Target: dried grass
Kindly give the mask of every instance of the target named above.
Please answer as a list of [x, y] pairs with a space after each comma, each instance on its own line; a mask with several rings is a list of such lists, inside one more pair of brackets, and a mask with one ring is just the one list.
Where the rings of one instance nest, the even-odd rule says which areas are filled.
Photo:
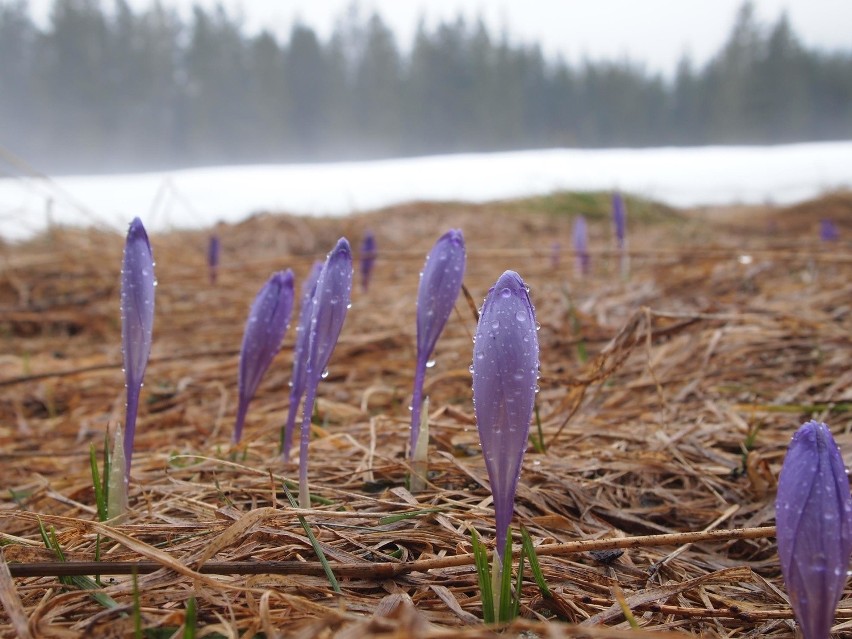
[[[593, 254], [593, 275], [580, 282], [567, 251], [557, 269], [550, 264], [551, 242], [570, 237], [571, 213], [518, 202], [480, 206], [415, 204], [334, 221], [263, 215], [233, 227], [222, 226], [223, 266], [218, 287], [209, 286], [204, 262], [205, 234], [180, 232], [152, 237], [159, 283], [154, 347], [138, 426], [129, 515], [119, 523], [97, 523], [88, 464], [89, 443], [102, 447], [104, 430], [124, 418], [117, 298], [122, 237], [59, 228], [28, 244], [0, 246], [0, 448], [3, 460], [0, 529], [9, 566], [52, 560], [38, 536], [38, 520], [53, 528], [70, 561], [92, 560], [98, 533], [110, 562], [152, 562], [156, 571], [138, 576], [143, 627], [179, 637], [189, 597], [198, 599], [200, 636], [242, 637], [491, 637], [497, 632], [479, 624], [480, 600], [470, 559], [469, 527], [493, 536], [491, 501], [475, 431], [468, 369], [475, 319], [462, 299], [438, 344], [437, 365], [427, 375], [432, 434], [428, 490], [414, 496], [405, 489], [407, 424], [414, 357], [414, 312], [418, 269], [439, 231], [461, 226], [469, 247], [465, 285], [478, 302], [503, 270], [513, 268], [529, 282], [541, 326], [542, 380], [537, 402], [548, 452], [527, 454], [516, 506], [516, 521], [530, 529], [555, 598], [544, 601], [531, 580], [523, 586], [522, 618], [501, 635], [523, 637], [793, 637], [794, 633], [771, 532], [775, 483], [788, 439], [800, 422], [812, 417], [827, 420], [847, 456], [852, 454], [852, 372], [852, 257], [848, 242], [827, 248], [810, 239], [828, 205], [848, 239], [852, 196], [839, 194], [789, 210], [719, 216], [655, 210], [630, 218], [632, 274], [628, 282], [617, 277], [617, 258], [606, 249]], [[341, 234], [357, 243], [366, 227], [375, 231], [381, 251], [369, 293], [358, 291], [320, 394], [319, 418], [311, 445], [310, 489], [329, 502], [305, 513], [341, 582], [343, 595], [334, 595], [281, 488], [297, 471], [276, 456], [292, 356], [292, 330], [250, 409], [243, 443], [234, 450], [229, 443], [235, 408], [238, 349], [248, 304], [270, 271], [291, 266], [300, 280]], [[130, 576], [103, 577], [104, 591], [121, 605], [112, 611], [53, 577], [11, 577], [0, 571], [3, 636], [133, 636]], [[210, 574], [202, 570], [223, 562], [250, 562], [271, 568], [263, 574]], [[835, 629], [843, 637], [852, 632], [852, 593], [846, 592]], [[591, 223], [592, 246], [609, 247], [607, 220]], [[643, 630], [629, 629], [616, 597], [628, 604]], [[595, 548], [627, 547], [624, 554], [590, 552], [577, 540], [597, 540]], [[632, 537], [674, 533], [665, 546]], [[577, 357], [581, 340], [591, 355], [587, 363]], [[752, 430], [759, 429], [752, 449], [743, 446]], [[681, 533], [711, 531], [703, 541]], [[407, 519], [387, 517], [426, 510]]]

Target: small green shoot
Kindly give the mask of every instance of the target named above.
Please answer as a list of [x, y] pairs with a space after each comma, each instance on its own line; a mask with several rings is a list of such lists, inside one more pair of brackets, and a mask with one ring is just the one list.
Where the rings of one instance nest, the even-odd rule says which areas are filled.
[[[89, 593], [93, 599], [105, 608], [110, 609], [119, 607], [119, 604], [113, 599], [104, 593], [100, 591], [100, 586], [88, 576], [67, 576], [58, 578], [63, 585], [70, 586], [75, 586], [81, 590], [96, 591]], [[51, 527], [49, 535], [40, 518], [38, 521], [40, 534], [47, 549], [52, 551], [58, 560], [65, 563], [66, 559], [56, 536], [55, 529]]]
[[195, 639], [197, 626], [197, 605], [195, 596], [191, 596], [187, 602], [184, 627], [183, 639]]
[[[324, 553], [319, 543], [303, 515], [296, 515], [310, 541], [313, 548], [323, 568], [331, 586], [336, 593], [341, 593], [340, 586]], [[292, 507], [296, 509], [300, 507], [287, 487], [286, 483], [283, 483], [285, 493]]]
[[471, 528], [471, 538], [479, 588], [482, 601], [483, 620], [487, 624], [491, 624], [495, 623], [494, 604], [489, 564], [487, 550], [480, 540], [476, 530]]
[[525, 554], [528, 557], [531, 571], [534, 579], [543, 597], [548, 598], [552, 597], [551, 593], [542, 572], [538, 558], [530, 536], [528, 532], [525, 528], [521, 527], [522, 546]]
[[143, 639], [142, 627], [140, 594], [138, 584], [138, 576], [135, 570], [132, 574], [133, 596], [133, 611], [134, 633], [135, 639]]

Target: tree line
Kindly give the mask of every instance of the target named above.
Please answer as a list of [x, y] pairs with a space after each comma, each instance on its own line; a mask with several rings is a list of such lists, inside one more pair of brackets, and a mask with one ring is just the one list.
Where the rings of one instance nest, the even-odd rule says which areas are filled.
[[421, 24], [410, 50], [402, 52], [391, 31], [377, 15], [364, 17], [354, 8], [339, 18], [332, 36], [323, 42], [310, 27], [295, 23], [286, 42], [267, 31], [248, 35], [239, 19], [221, 9], [194, 8], [188, 21], [156, 2], [145, 11], [134, 11], [125, 0], [54, 0], [46, 26], [35, 25], [26, 0], [0, 0], [0, 145], [45, 171], [108, 171], [223, 163], [330, 160], [529, 148], [771, 143], [852, 138], [852, 51], [830, 52], [804, 47], [784, 15], [768, 28], [757, 23], [750, 3], [742, 6], [727, 41], [710, 61], [699, 68], [684, 57], [670, 79], [627, 61], [570, 63], [545, 57], [538, 46], [510, 42], [504, 35], [494, 36], [481, 22], [449, 21], [430, 29]]

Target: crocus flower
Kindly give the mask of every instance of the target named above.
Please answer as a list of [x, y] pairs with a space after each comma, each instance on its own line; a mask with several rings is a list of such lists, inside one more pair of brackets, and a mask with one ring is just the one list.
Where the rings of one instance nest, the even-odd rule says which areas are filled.
[[776, 501], [776, 518], [778, 551], [783, 575], [795, 614], [805, 639], [828, 639], [836, 606], [844, 590], [852, 545], [852, 496], [842, 457], [828, 427], [818, 421], [809, 421], [800, 427], [789, 446], [780, 475]]
[[496, 527], [496, 550], [502, 559], [523, 459], [527, 445], [529, 428], [537, 385], [539, 354], [536, 319], [526, 286], [519, 275], [512, 271], [506, 271], [489, 291], [482, 308], [474, 342], [472, 371], [474, 404], [477, 426], [493, 496]]
[[303, 282], [301, 292], [301, 304], [296, 332], [293, 359], [293, 370], [290, 385], [288, 416], [284, 429], [281, 448], [283, 458], [288, 459], [292, 441], [292, 436], [299, 405], [305, 390], [306, 365], [305, 356], [307, 352], [309, 338], [313, 299], [318, 278], [323, 266], [323, 262], [317, 260], [306, 278]]
[[290, 321], [293, 306], [294, 286], [292, 270], [288, 270], [274, 273], [259, 291], [252, 304], [244, 332], [240, 356], [239, 373], [239, 401], [233, 437], [234, 443], [239, 442], [248, 407], [266, 371], [279, 350]]
[[220, 241], [218, 235], [210, 235], [208, 246], [208, 264], [210, 283], [215, 284], [217, 279], [220, 250]]
[[417, 352], [412, 404], [412, 415], [409, 454], [413, 456], [419, 434], [422, 399], [422, 390], [427, 366], [438, 339], [448, 319], [460, 291], [465, 269], [466, 257], [464, 239], [461, 230], [451, 229], [439, 238], [428, 255], [420, 278], [417, 303]]
[[305, 397], [300, 446], [300, 505], [305, 508], [309, 507], [310, 501], [307, 486], [307, 457], [310, 432], [310, 425], [317, 388], [323, 376], [341, 331], [350, 303], [353, 268], [350, 245], [345, 238], [341, 238], [335, 247], [328, 255], [318, 278], [313, 298], [307, 351], [305, 355]]
[[558, 269], [560, 261], [561, 255], [561, 245], [558, 241], [554, 241], [551, 245], [551, 253], [550, 258], [551, 268], [554, 270]]
[[623, 198], [620, 193], [616, 192], [612, 194], [612, 213], [614, 233], [616, 244], [619, 250], [624, 250], [626, 243], [626, 207]]
[[124, 436], [125, 484], [129, 483], [129, 477], [140, 394], [151, 348], [154, 313], [155, 285], [154, 264], [149, 238], [141, 221], [138, 217], [131, 222], [125, 243], [121, 281], [122, 346], [127, 396]]
[[834, 222], [830, 219], [825, 218], [820, 221], [820, 239], [824, 242], [831, 242], [839, 240], [839, 232], [837, 227]]
[[585, 218], [581, 215], [576, 218], [573, 225], [573, 245], [576, 257], [577, 269], [581, 276], [588, 275], [590, 264], [590, 256], [588, 252], [588, 231]]
[[360, 265], [362, 289], [365, 293], [368, 289], [370, 278], [377, 254], [376, 240], [372, 232], [367, 231], [363, 239], [361, 250], [361, 258]]

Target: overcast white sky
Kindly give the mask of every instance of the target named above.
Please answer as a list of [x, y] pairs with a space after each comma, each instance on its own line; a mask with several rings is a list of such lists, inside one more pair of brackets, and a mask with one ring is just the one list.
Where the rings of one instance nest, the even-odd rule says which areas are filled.
[[[396, 33], [401, 46], [408, 47], [421, 15], [430, 24], [462, 14], [471, 20], [481, 16], [496, 35], [505, 29], [515, 41], [540, 42], [547, 54], [561, 53], [568, 61], [629, 58], [651, 69], [670, 73], [683, 53], [688, 52], [695, 63], [703, 63], [722, 46], [743, 0], [360, 0], [357, 5], [365, 16], [375, 9]], [[852, 0], [754, 0], [756, 14], [761, 22], [771, 24], [786, 10], [795, 30], [806, 44], [827, 49], [852, 49]], [[266, 27], [285, 38], [296, 18], [312, 27], [325, 39], [333, 30], [334, 22], [352, 4], [352, 0], [218, 0], [233, 14], [241, 12], [249, 33]], [[175, 7], [187, 16], [193, 4], [214, 7], [217, 0], [161, 0], [164, 6]], [[34, 12], [43, 18], [54, 0], [30, 0]], [[153, 0], [129, 0], [132, 6], [138, 8], [149, 6]]]

